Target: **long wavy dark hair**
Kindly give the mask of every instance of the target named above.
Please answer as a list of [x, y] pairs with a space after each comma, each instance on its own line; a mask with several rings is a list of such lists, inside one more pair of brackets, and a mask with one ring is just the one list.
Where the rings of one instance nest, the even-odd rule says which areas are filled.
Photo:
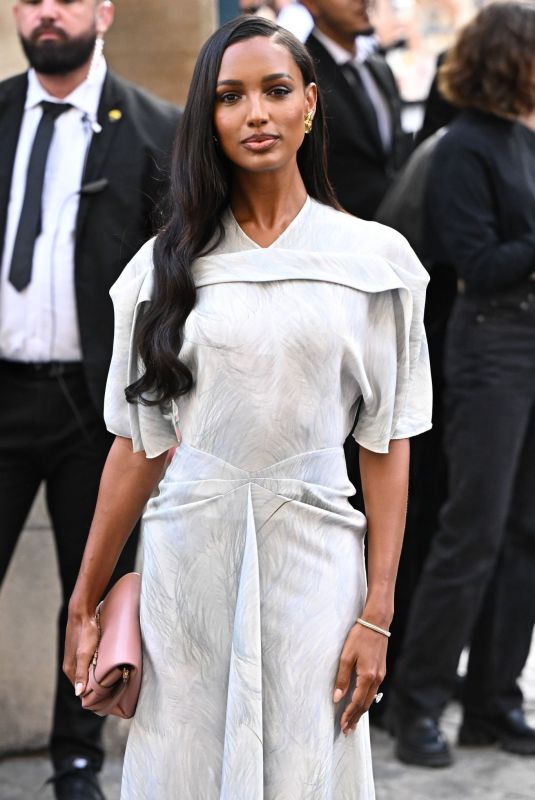
[[[184, 324], [195, 304], [196, 292], [191, 267], [196, 258], [217, 246], [224, 234], [221, 218], [230, 198], [233, 165], [215, 144], [213, 119], [217, 80], [224, 51], [231, 45], [258, 36], [266, 37], [287, 48], [301, 72], [305, 86], [316, 81], [314, 64], [304, 45], [288, 31], [265, 19], [246, 15], [230, 21], [214, 33], [202, 47], [195, 67], [173, 155], [168, 202], [168, 220], [156, 238], [154, 249], [154, 288], [152, 301], [145, 306], [135, 333], [135, 342], [145, 368], [144, 374], [124, 391], [128, 402], [156, 405], [188, 392], [194, 383], [191, 371], [178, 357], [183, 341]], [[326, 205], [339, 208], [327, 176], [325, 115], [319, 92], [312, 133], [305, 138], [297, 154], [297, 163], [308, 194]]]

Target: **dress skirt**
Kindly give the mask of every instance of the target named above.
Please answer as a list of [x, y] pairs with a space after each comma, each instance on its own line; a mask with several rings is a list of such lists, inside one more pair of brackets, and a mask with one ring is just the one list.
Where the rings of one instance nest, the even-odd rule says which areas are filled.
[[177, 449], [160, 487], [160, 494], [149, 502], [144, 519], [144, 557], [141, 608], [144, 659], [142, 691], [127, 745], [121, 800], [372, 800], [374, 796], [367, 714], [361, 719], [355, 732], [344, 738], [338, 722], [345, 703], [334, 706], [332, 696], [339, 657], [346, 635], [363, 605], [366, 592], [363, 546], [365, 519], [347, 503], [351, 491], [341, 446], [303, 453], [250, 473], [184, 443]]

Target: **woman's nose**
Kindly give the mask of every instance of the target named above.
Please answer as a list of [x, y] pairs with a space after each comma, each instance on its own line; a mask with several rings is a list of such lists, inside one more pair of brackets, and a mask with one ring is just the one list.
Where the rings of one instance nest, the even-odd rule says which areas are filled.
[[267, 110], [266, 108], [264, 99], [259, 95], [255, 95], [250, 98], [248, 106], [247, 120], [247, 124], [251, 126], [257, 126], [266, 123], [268, 118]]

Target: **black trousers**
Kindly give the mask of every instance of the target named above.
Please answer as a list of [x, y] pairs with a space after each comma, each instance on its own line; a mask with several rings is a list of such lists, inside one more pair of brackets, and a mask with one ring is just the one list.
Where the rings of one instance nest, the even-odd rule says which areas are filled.
[[445, 443], [449, 474], [449, 497], [441, 511], [438, 531], [432, 540], [430, 552], [411, 607], [402, 654], [397, 663], [394, 682], [394, 701], [400, 712], [438, 716], [453, 693], [460, 652], [469, 643], [470, 655], [463, 700], [465, 711], [490, 715], [522, 705], [522, 696], [517, 681], [528, 655], [535, 618], [535, 329], [526, 315], [524, 329], [514, 318], [489, 320], [467, 307], [453, 316], [447, 356], [448, 385], [445, 412]]
[[[95, 506], [101, 472], [113, 439], [90, 400], [81, 367], [77, 365], [45, 365], [41, 368], [0, 361], [0, 582], [4, 577], [19, 536], [40, 484], [45, 481], [47, 503], [52, 522], [63, 598], [58, 621], [58, 664], [53, 727], [50, 742], [51, 755], [56, 768], [67, 757], [76, 755], [87, 758], [95, 769], [100, 769], [103, 759], [101, 732], [104, 720], [82, 709], [70, 683], [62, 671], [68, 601], [74, 587]], [[113, 580], [134, 567], [137, 538], [136, 531], [129, 540], [116, 569]], [[34, 652], [35, 668], [39, 667], [40, 653]]]
[[371, 704], [371, 717], [384, 715], [390, 700], [391, 682], [403, 645], [412, 599], [430, 548], [432, 538], [437, 528], [439, 511], [447, 496], [447, 470], [443, 444], [444, 352], [447, 327], [457, 290], [457, 277], [453, 268], [438, 264], [432, 271], [427, 291], [424, 321], [428, 343], [433, 387], [433, 428], [411, 440], [409, 492], [405, 532], [395, 590], [395, 613], [392, 623], [387, 655], [387, 675], [381, 687], [385, 699], [379, 704]]
[[370, 713], [371, 722], [384, 718], [389, 706], [392, 680], [398, 659], [402, 650], [412, 599], [430, 548], [432, 537], [437, 528], [439, 511], [447, 495], [447, 473], [443, 442], [444, 350], [447, 326], [457, 291], [457, 276], [453, 269], [444, 265], [438, 265], [432, 270], [427, 290], [424, 322], [427, 336], [433, 387], [433, 428], [411, 440], [409, 494], [405, 532], [395, 589], [395, 612], [390, 629], [391, 633], [387, 654], [387, 674], [380, 688], [385, 697], [380, 704], [371, 704]]

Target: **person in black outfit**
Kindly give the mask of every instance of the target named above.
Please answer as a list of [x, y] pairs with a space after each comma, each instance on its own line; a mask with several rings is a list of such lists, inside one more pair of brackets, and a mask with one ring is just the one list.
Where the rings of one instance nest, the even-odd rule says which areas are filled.
[[447, 51], [439, 54], [437, 61], [437, 68], [429, 92], [425, 105], [424, 117], [421, 128], [416, 135], [415, 140], [416, 147], [441, 128], [450, 124], [457, 115], [459, 110], [455, 105], [450, 102], [441, 94], [438, 84], [438, 78], [439, 72], [447, 54]]
[[[457, 291], [457, 274], [451, 265], [433, 262], [426, 251], [424, 235], [424, 205], [429, 166], [436, 146], [445, 129], [459, 113], [459, 109], [443, 97], [438, 88], [438, 80], [435, 74], [426, 103], [423, 124], [415, 139], [415, 149], [396, 180], [389, 189], [375, 215], [377, 221], [395, 228], [406, 237], [420, 259], [430, 271], [430, 280], [427, 290], [424, 322], [428, 341], [433, 387], [433, 429], [411, 440], [410, 484], [406, 526], [395, 591], [395, 615], [392, 622], [387, 661], [387, 674], [382, 686], [384, 700], [370, 709], [370, 723], [385, 728], [389, 709], [391, 680], [402, 648], [412, 599], [430, 548], [432, 537], [438, 526], [439, 511], [446, 499], [448, 490], [446, 460], [444, 449], [444, 428], [443, 411], [444, 377], [443, 363], [447, 326]], [[438, 69], [443, 63], [446, 53], [442, 53], [437, 60]]]
[[[113, 343], [113, 307], [107, 292], [140, 245], [152, 234], [152, 209], [165, 184], [165, 166], [179, 120], [179, 110], [110, 73], [100, 53], [103, 36], [113, 19], [112, 3], [81, 0], [72, 4], [51, 0], [30, 3], [19, 0], [15, 7], [17, 29], [32, 69], [0, 83], [0, 411], [0, 581], [4, 576], [39, 485], [44, 481], [59, 563], [63, 602], [59, 617], [58, 676], [50, 751], [55, 768], [54, 787], [59, 800], [94, 800], [103, 797], [96, 776], [103, 759], [100, 737], [103, 720], [83, 709], [61, 669], [68, 601], [75, 583], [95, 505], [100, 476], [113, 437], [106, 430], [102, 416], [105, 384]], [[121, 556], [114, 578], [134, 567], [136, 536]]]
[[388, 191], [376, 214], [376, 221], [394, 228], [404, 235], [421, 261], [430, 271], [430, 281], [427, 288], [424, 321], [428, 344], [433, 386], [433, 428], [411, 440], [411, 453], [409, 491], [405, 531], [395, 590], [395, 614], [392, 621], [387, 657], [387, 673], [381, 687], [384, 696], [382, 702], [370, 708], [370, 722], [377, 727], [387, 728], [391, 692], [390, 687], [396, 664], [402, 649], [411, 602], [427, 556], [433, 535], [437, 527], [439, 511], [447, 496], [447, 473], [443, 442], [443, 415], [442, 410], [444, 389], [443, 358], [447, 325], [457, 290], [457, 277], [452, 266], [432, 264], [427, 256], [424, 229], [424, 208], [428, 175], [434, 151], [445, 129], [441, 129], [415, 149], [396, 181]]
[[535, 755], [535, 730], [526, 722], [518, 679], [528, 656], [535, 618], [535, 495], [532, 488], [535, 469], [535, 84], [535, 7], [532, 3], [500, 2], [489, 5], [464, 29], [441, 69], [439, 84], [445, 97], [464, 109], [437, 145], [431, 165], [427, 190], [427, 239], [435, 262], [455, 266], [461, 286], [449, 325], [445, 358], [446, 394], [446, 445], [449, 473], [449, 493], [411, 609], [403, 651], [396, 670], [391, 715], [398, 757], [404, 762], [438, 767], [451, 763], [451, 752], [438, 726], [439, 716], [453, 692], [461, 650], [470, 644], [470, 657], [462, 697], [464, 716], [458, 739], [461, 745], [483, 745], [498, 741], [504, 749], [523, 755]]
[[410, 153], [412, 139], [401, 128], [401, 100], [395, 79], [384, 58], [376, 52], [367, 56], [361, 52], [358, 37], [369, 36], [373, 32], [368, 15], [368, 2], [351, 0], [302, 0], [314, 18], [315, 27], [305, 44], [315, 61], [319, 86], [325, 101], [328, 132], [328, 174], [338, 199], [345, 211], [368, 220], [372, 218], [388, 187]]

